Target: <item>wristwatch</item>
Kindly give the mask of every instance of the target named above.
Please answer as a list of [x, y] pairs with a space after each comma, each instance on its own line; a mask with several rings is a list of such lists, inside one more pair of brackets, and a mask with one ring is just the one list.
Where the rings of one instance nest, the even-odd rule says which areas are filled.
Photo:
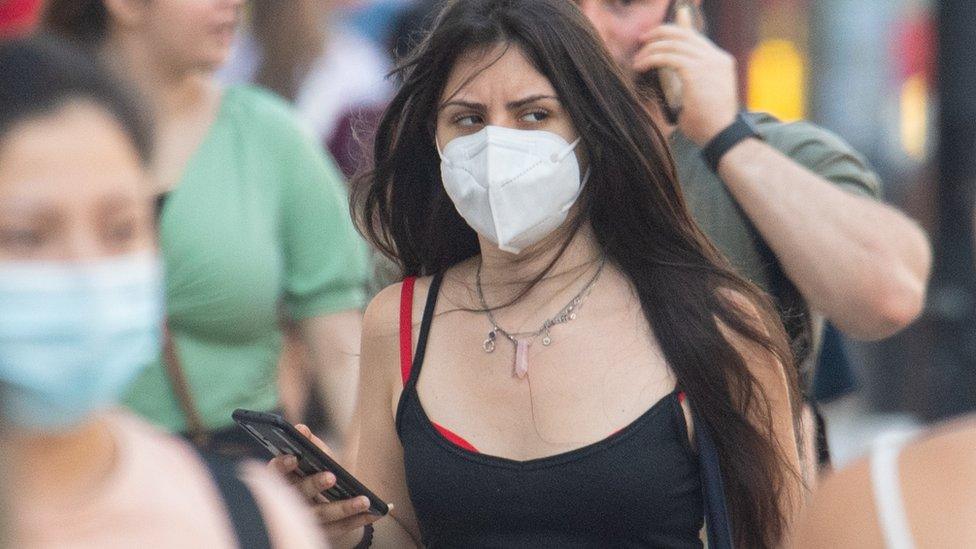
[[702, 156], [713, 173], [718, 173], [719, 163], [723, 156], [731, 149], [744, 140], [752, 138], [763, 140], [755, 125], [748, 117], [746, 113], [740, 112], [736, 117], [734, 122], [723, 130], [710, 141], [701, 151]]

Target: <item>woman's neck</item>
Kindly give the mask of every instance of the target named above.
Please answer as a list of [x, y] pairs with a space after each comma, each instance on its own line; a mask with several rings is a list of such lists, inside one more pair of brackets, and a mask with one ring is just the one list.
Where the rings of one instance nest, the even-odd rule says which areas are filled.
[[588, 224], [578, 230], [560, 256], [563, 235], [553, 235], [536, 246], [517, 255], [504, 252], [494, 245], [482, 239], [481, 246], [481, 281], [485, 295], [493, 297], [489, 300], [491, 307], [507, 302], [522, 293], [526, 287], [548, 268], [549, 270], [530, 293], [537, 294], [544, 299], [550, 298], [564, 290], [574, 288], [579, 278], [584, 278], [598, 268], [603, 255]]
[[103, 421], [93, 420], [68, 432], [48, 435], [10, 433], [4, 442], [4, 446], [11, 449], [9, 468], [13, 474], [8, 477], [12, 479], [10, 489], [15, 502], [31, 507], [39, 505], [56, 507], [78, 501], [95, 491], [105, 480], [116, 465], [116, 443], [109, 428]]
[[154, 152], [152, 166], [156, 193], [165, 193], [175, 188], [182, 179], [190, 160], [207, 135], [218, 114], [222, 92], [212, 74], [202, 70], [177, 66], [176, 62], [168, 62], [136, 36], [119, 33], [110, 35], [102, 51], [103, 55], [118, 73], [134, 84], [148, 102], [154, 116], [155, 128]]
[[180, 66], [162, 59], [148, 44], [134, 36], [122, 34], [114, 34], [107, 38], [101, 50], [101, 56], [116, 73], [121, 75], [137, 89], [162, 123], [185, 112], [192, 111], [208, 98], [214, 86], [211, 75], [203, 71]]

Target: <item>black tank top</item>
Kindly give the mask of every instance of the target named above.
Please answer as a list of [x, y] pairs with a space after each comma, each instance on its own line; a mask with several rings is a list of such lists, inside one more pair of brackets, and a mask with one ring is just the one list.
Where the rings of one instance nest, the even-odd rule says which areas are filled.
[[677, 391], [662, 399], [631, 424], [600, 442], [558, 455], [527, 461], [518, 461], [481, 454], [454, 441], [430, 421], [419, 399], [416, 386], [422, 365], [441, 281], [440, 275], [432, 281], [422, 321], [416, 356], [410, 369], [397, 409], [396, 424], [403, 449], [407, 485], [425, 546], [433, 548], [538, 547], [578, 548], [583, 547], [703, 547], [700, 537], [704, 511], [697, 459], [689, 443], [687, 429]]

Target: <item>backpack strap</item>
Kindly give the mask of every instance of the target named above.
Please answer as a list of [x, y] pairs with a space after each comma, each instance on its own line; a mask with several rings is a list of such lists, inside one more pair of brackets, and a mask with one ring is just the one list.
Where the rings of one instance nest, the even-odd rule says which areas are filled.
[[221, 495], [240, 549], [271, 549], [271, 543], [265, 522], [255, 499], [251, 491], [238, 475], [238, 468], [235, 463], [220, 457], [202, 452], [197, 453], [207, 466], [209, 472]]

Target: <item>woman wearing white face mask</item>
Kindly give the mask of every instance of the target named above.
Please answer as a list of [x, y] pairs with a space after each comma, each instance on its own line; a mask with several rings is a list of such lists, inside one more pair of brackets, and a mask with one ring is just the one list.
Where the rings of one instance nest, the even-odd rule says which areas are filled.
[[84, 56], [53, 42], [11, 42], [0, 45], [0, 387], [4, 420], [5, 496], [10, 499], [9, 522], [13, 547], [268, 547], [310, 547], [322, 543], [316, 527], [288, 489], [255, 463], [241, 469], [241, 479], [233, 468], [215, 461], [208, 465], [185, 441], [160, 433], [141, 420], [112, 408], [138, 373], [158, 355], [163, 317], [161, 266], [155, 250], [152, 204], [145, 161], [150, 152], [147, 130], [130, 100]]
[[[353, 205], [364, 232], [403, 268], [404, 282], [382, 292], [368, 308], [364, 323], [360, 405], [363, 437], [353, 470], [366, 484], [395, 504], [393, 519], [376, 523], [373, 535], [380, 547], [413, 543], [436, 547], [701, 547], [700, 530], [707, 514], [711, 547], [773, 547], [782, 536], [800, 497], [792, 389], [784, 332], [765, 297], [735, 275], [694, 224], [680, 195], [664, 140], [577, 7], [564, 0], [459, 0], [448, 3], [427, 39], [399, 71], [404, 83], [378, 129], [375, 170], [357, 182]], [[371, 532], [355, 528], [372, 518], [356, 514], [354, 501], [320, 505], [319, 514], [335, 532], [349, 531], [340, 546], [368, 540]], [[312, 478], [298, 484], [307, 496], [315, 495], [329, 479]], [[275, 464], [287, 472], [295, 465], [282, 459]]]

